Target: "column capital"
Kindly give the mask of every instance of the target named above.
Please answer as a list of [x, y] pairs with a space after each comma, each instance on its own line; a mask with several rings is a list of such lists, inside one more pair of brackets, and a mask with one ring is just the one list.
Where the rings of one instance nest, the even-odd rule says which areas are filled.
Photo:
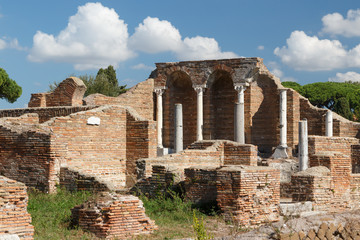
[[166, 86], [159, 86], [161, 87], [156, 87], [155, 86], [154, 91], [157, 95], [158, 96], [162, 96], [162, 95], [167, 88]]
[[282, 88], [278, 90], [281, 94], [281, 92], [285, 92], [289, 89], [286, 88]]
[[206, 85], [207, 84], [193, 84], [192, 86], [194, 89], [198, 94], [205, 91]]
[[234, 83], [234, 88], [237, 92], [244, 91], [245, 91], [247, 86], [248, 86], [250, 85], [246, 82], [241, 82], [237, 83]]

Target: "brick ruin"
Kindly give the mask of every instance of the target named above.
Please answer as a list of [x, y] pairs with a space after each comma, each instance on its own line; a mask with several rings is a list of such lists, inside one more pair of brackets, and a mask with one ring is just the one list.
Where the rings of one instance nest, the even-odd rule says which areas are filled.
[[[328, 110], [312, 106], [308, 100], [291, 89], [284, 88], [279, 79], [269, 72], [260, 58], [233, 59], [168, 63], [158, 63], [150, 78], [117, 97], [112, 97], [96, 94], [83, 98], [86, 87], [79, 78], [71, 77], [63, 81], [53, 92], [33, 94], [27, 108], [22, 109], [0, 110], [0, 175], [23, 183], [27, 186], [51, 193], [55, 191], [58, 184], [72, 190], [117, 191], [125, 192], [130, 189], [139, 189], [150, 195], [160, 187], [164, 190], [167, 186], [180, 183], [185, 185], [185, 197], [198, 204], [214, 202], [219, 206], [227, 219], [245, 226], [251, 226], [279, 220], [279, 206], [284, 198], [289, 199], [293, 202], [311, 201], [315, 210], [337, 211], [357, 208], [360, 197], [360, 123], [351, 122], [334, 113], [332, 120], [333, 135], [328, 137], [325, 122]], [[309, 169], [298, 171], [299, 122], [307, 118], [308, 132]], [[183, 151], [175, 152], [175, 104], [182, 104], [183, 124]], [[290, 166], [288, 172], [284, 171], [285, 166]]]

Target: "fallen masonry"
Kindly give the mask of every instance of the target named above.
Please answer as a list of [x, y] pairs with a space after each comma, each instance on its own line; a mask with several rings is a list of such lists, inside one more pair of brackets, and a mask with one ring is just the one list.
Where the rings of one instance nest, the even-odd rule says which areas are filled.
[[[279, 221], [281, 214], [314, 214], [318, 212], [337, 212], [358, 209], [360, 197], [360, 123], [352, 122], [328, 110], [312, 106], [309, 101], [294, 90], [282, 87], [280, 80], [268, 71], [261, 58], [230, 59], [180, 62], [172, 63], [157, 63], [149, 79], [138, 84], [119, 97], [108, 97], [97, 93], [83, 98], [86, 87], [81, 80], [75, 77], [66, 78], [52, 93], [37, 93], [32, 95], [27, 109], [0, 110], [0, 175], [45, 192], [54, 193], [58, 184], [72, 191], [81, 190], [135, 193], [139, 191], [150, 196], [171, 186], [184, 186], [186, 198], [197, 204], [216, 204], [221, 210], [225, 219], [246, 227], [256, 227], [262, 224]], [[95, 201], [86, 203], [73, 209], [74, 222], [102, 237], [128, 236], [152, 232], [155, 228], [154, 224], [142, 214], [141, 202], [132, 195], [105, 194]], [[135, 219], [136, 225], [127, 232], [118, 227], [130, 219]], [[12, 195], [11, 190], [1, 186], [0, 191]], [[128, 206], [133, 214], [122, 215]]]

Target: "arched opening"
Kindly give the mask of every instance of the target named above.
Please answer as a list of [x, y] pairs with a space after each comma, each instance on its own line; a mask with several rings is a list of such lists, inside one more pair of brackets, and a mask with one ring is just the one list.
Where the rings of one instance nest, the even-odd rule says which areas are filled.
[[169, 77], [167, 81], [167, 89], [164, 96], [164, 118], [163, 139], [164, 147], [174, 148], [174, 124], [175, 104], [178, 103], [182, 104], [183, 112], [183, 144], [185, 148], [192, 143], [196, 141], [196, 97], [196, 93], [193, 88], [191, 80], [188, 74], [184, 72], [180, 71], [174, 71]]
[[206, 111], [210, 113], [209, 118], [207, 122], [209, 122], [208, 127], [204, 131], [205, 139], [221, 139], [234, 140], [234, 105], [236, 98], [237, 94], [234, 88], [232, 79], [230, 73], [226, 71], [222, 70], [216, 70], [209, 78], [208, 83], [209, 89], [207, 98], [210, 102]]

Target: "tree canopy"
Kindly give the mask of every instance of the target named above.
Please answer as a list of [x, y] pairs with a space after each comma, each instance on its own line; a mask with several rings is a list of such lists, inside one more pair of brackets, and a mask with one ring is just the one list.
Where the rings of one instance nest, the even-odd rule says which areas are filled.
[[22, 88], [13, 80], [9, 77], [7, 73], [4, 69], [0, 68], [0, 97], [1, 99], [5, 99], [9, 102], [12, 103], [16, 101], [21, 95], [22, 93]]
[[[99, 93], [108, 96], [115, 97], [127, 91], [126, 85], [121, 86], [118, 84], [118, 80], [116, 76], [116, 72], [114, 68], [110, 64], [107, 69], [100, 68], [97, 73], [96, 77], [92, 75], [87, 74], [78, 76], [84, 83], [86, 85], [87, 89], [84, 96], [87, 96], [95, 93]], [[49, 86], [51, 92], [60, 84], [55, 82]]]
[[321, 82], [313, 83], [302, 86], [300, 84], [292, 82], [284, 82], [281, 84], [285, 87], [291, 88], [295, 90], [308, 99], [314, 105], [321, 108], [325, 108], [329, 109], [350, 120], [359, 121], [360, 119], [360, 84], [355, 82]]

